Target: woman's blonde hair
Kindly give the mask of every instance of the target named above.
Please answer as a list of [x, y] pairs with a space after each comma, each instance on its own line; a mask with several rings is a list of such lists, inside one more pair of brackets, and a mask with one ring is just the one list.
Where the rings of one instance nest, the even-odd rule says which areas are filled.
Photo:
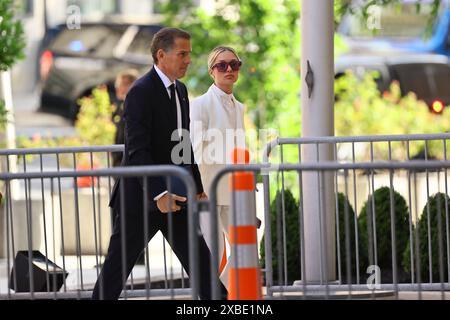
[[217, 58], [221, 53], [228, 51], [232, 53], [236, 56], [238, 60], [240, 60], [239, 56], [233, 48], [225, 46], [218, 46], [211, 51], [208, 57], [208, 70], [210, 74], [212, 73], [212, 69]]

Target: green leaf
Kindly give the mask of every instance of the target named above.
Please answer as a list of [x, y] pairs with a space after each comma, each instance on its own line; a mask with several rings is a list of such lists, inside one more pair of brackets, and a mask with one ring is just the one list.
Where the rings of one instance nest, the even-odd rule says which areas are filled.
[[16, 21], [14, 17], [14, 0], [0, 0], [0, 67], [0, 71], [4, 71], [9, 69], [19, 60], [24, 58], [24, 49], [26, 45], [23, 27], [20, 21]]

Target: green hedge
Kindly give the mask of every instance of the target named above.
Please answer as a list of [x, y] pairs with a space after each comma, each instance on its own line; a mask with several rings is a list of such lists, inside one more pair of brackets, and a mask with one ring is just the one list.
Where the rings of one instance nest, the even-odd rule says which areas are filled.
[[[376, 190], [374, 194], [370, 196], [363, 206], [357, 219], [358, 225], [360, 283], [364, 283], [370, 275], [366, 273], [369, 262], [369, 243], [368, 236], [372, 229], [372, 200], [375, 205], [377, 252], [377, 263], [381, 270], [381, 279], [384, 284], [393, 282], [392, 269], [392, 260], [390, 187], [383, 187]], [[443, 281], [448, 282], [447, 262], [446, 225], [446, 215], [445, 202], [450, 206], [450, 198], [442, 193], [438, 193], [430, 198], [428, 203], [424, 208], [418, 224], [420, 246], [421, 282], [429, 282], [428, 225], [428, 205], [430, 214], [432, 260], [432, 282], [440, 282], [439, 268], [438, 221], [438, 215], [439, 209], [441, 214], [441, 223], [443, 275]], [[399, 193], [394, 190], [393, 194], [395, 217], [397, 272], [397, 279], [401, 284], [411, 281], [410, 249], [409, 210], [406, 201]], [[284, 194], [286, 221], [286, 236], [287, 276], [288, 284], [301, 279], [301, 264], [299, 234], [299, 205], [290, 191], [286, 190]], [[350, 203], [344, 194], [338, 192], [339, 248], [341, 267], [342, 282], [347, 284], [347, 259], [346, 232], [349, 231], [351, 280], [356, 281], [356, 246], [354, 216], [354, 211]], [[273, 276], [274, 284], [283, 284], [285, 275], [283, 261], [284, 254], [282, 224], [281, 194], [279, 191], [270, 206], [271, 218], [273, 265]], [[261, 265], [265, 267], [264, 236], [260, 245], [261, 259]], [[345, 226], [345, 214], [346, 206], [348, 211], [348, 230]], [[277, 233], [281, 236], [279, 244], [277, 240]], [[336, 257], [336, 267], [338, 262]]]
[[[293, 281], [301, 279], [301, 264], [300, 253], [299, 230], [299, 206], [297, 201], [289, 190], [285, 190], [284, 195], [286, 234], [287, 240], [286, 244], [287, 266], [287, 276], [288, 284], [292, 284]], [[274, 284], [283, 284], [285, 276], [284, 269], [284, 256], [282, 224], [282, 201], [281, 192], [277, 192], [277, 195], [270, 205], [271, 221], [272, 266]], [[260, 244], [261, 262], [262, 267], [265, 268], [265, 237], [264, 235]], [[277, 234], [280, 234], [279, 243], [278, 242]]]
[[[372, 232], [373, 228], [372, 223], [372, 201], [374, 201], [375, 211], [376, 234], [377, 246], [377, 264], [381, 271], [381, 279], [383, 283], [390, 283], [393, 281], [392, 272], [392, 252], [391, 229], [391, 220], [390, 187], [383, 187], [376, 190], [373, 195], [369, 196], [362, 209], [358, 218], [359, 232], [359, 243], [361, 282], [364, 283], [368, 276], [366, 273], [367, 267], [370, 265], [369, 260], [369, 234], [373, 240]], [[399, 193], [394, 190], [393, 194], [395, 218], [396, 252], [398, 282], [408, 281], [409, 277], [407, 270], [402, 269], [402, 258], [409, 240], [409, 211], [405, 200]]]
[[[448, 281], [447, 260], [447, 246], [446, 241], [447, 237], [446, 228], [446, 200], [449, 207], [450, 203], [450, 198], [443, 193], [438, 193], [429, 198], [428, 202], [424, 207], [420, 218], [418, 224], [420, 251], [421, 282], [430, 282], [429, 269], [429, 250], [428, 227], [428, 215], [430, 220], [431, 250], [432, 282], [441, 282], [439, 271], [439, 243], [438, 214], [440, 210], [441, 222], [442, 252], [443, 281]], [[408, 241], [408, 246], [404, 252], [403, 259], [403, 265], [406, 271], [411, 271], [411, 265], [410, 246]], [[414, 265], [417, 267], [417, 261], [414, 261]], [[414, 246], [414, 256], [416, 253], [416, 249]], [[417, 275], [417, 269], [415, 269], [415, 275]], [[412, 242], [415, 243], [415, 237]], [[413, 231], [417, 232], [417, 228]]]
[[[346, 235], [349, 231], [349, 239], [350, 265], [351, 279], [354, 281], [356, 278], [356, 252], [355, 229], [355, 213], [353, 208], [347, 198], [343, 193], [338, 193], [338, 204], [339, 238], [339, 248], [341, 269], [342, 281], [344, 283], [348, 283], [347, 270], [347, 254]], [[335, 248], [337, 253], [336, 258], [336, 272], [338, 272], [338, 247]], [[346, 209], [348, 216], [348, 226], [346, 227], [345, 219]], [[336, 227], [336, 234], [338, 231], [337, 225]]]
[[[287, 274], [288, 284], [292, 284], [293, 281], [301, 279], [301, 263], [299, 233], [299, 206], [297, 202], [290, 191], [286, 190], [284, 194], [285, 202], [286, 226], [286, 233], [287, 241], [286, 245], [287, 257]], [[284, 255], [282, 225], [282, 207], [281, 194], [279, 191], [270, 206], [271, 214], [272, 246], [272, 262], [274, 283], [283, 283], [284, 279], [284, 270], [283, 259]], [[340, 230], [340, 250], [343, 281], [346, 282], [346, 257], [345, 234], [345, 202], [347, 202], [348, 208], [350, 235], [351, 269], [352, 279], [355, 279], [356, 270], [355, 257], [354, 253], [356, 249], [354, 238], [355, 231], [354, 224], [354, 211], [347, 199], [342, 193], [338, 193], [339, 222]], [[261, 265], [265, 268], [265, 235], [260, 243], [261, 261]], [[277, 239], [277, 233], [281, 236], [279, 245]], [[278, 222], [277, 219], [277, 205], [278, 207]], [[277, 247], [281, 244], [281, 250]], [[336, 269], [337, 267], [337, 259], [336, 261]], [[282, 262], [279, 265], [278, 261]]]

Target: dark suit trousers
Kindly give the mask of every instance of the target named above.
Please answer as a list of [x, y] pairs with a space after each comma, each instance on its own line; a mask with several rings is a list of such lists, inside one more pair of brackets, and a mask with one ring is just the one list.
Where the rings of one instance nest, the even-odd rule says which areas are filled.
[[[153, 211], [148, 214], [148, 232], [147, 239], [144, 241], [144, 219], [142, 214], [126, 213], [125, 232], [126, 243], [125, 258], [126, 263], [125, 270], [126, 275], [125, 279], [127, 279], [139, 256], [153, 236], [160, 230], [171, 246], [174, 252], [180, 261], [184, 269], [189, 273], [189, 251], [188, 228], [187, 211], [183, 210], [172, 214], [171, 233], [169, 237], [169, 215]], [[115, 209], [115, 217], [113, 233], [110, 239], [108, 251], [104, 264], [94, 289], [92, 299], [96, 300], [101, 299], [109, 300], [118, 299], [123, 288], [123, 280], [121, 226], [121, 218], [119, 212]], [[201, 299], [211, 299], [211, 280], [210, 265], [211, 255], [203, 237], [199, 237], [199, 269], [200, 283], [199, 294]], [[222, 298], [226, 296], [226, 289], [218, 279], [221, 289]], [[151, 261], [151, 254], [148, 259]]]

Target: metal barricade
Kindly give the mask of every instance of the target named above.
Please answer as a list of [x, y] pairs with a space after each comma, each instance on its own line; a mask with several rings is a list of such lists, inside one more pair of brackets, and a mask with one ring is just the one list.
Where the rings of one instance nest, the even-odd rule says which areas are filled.
[[[376, 281], [376, 288], [393, 291], [397, 298], [400, 291], [403, 298], [407, 289], [418, 293], [420, 298], [423, 290], [444, 292], [448, 287], [450, 273], [448, 220], [447, 149], [450, 134], [418, 134], [412, 135], [368, 136], [364, 137], [335, 137], [280, 139], [275, 140], [268, 145], [264, 153], [265, 168], [262, 177], [264, 189], [265, 233], [265, 278], [268, 296], [299, 291], [299, 284], [307, 292], [321, 292], [325, 298], [327, 293], [348, 290], [350, 284], [352, 291], [369, 289], [366, 281]], [[321, 165], [324, 160], [320, 152], [325, 145], [331, 146], [336, 164], [349, 165], [332, 171], [335, 204], [333, 213], [336, 234], [332, 234], [336, 248], [336, 278], [334, 282], [325, 281], [314, 283], [294, 281], [305, 279], [305, 237], [303, 221], [303, 191], [301, 187], [304, 180], [303, 171], [295, 170], [290, 176], [284, 169], [289, 155], [289, 162], [302, 164], [302, 155], [306, 152], [312, 152], [318, 163], [307, 162], [311, 165]], [[378, 221], [383, 204], [379, 203], [384, 193], [387, 203], [387, 217], [391, 217], [391, 208], [399, 207], [398, 200], [406, 209], [405, 224], [401, 230]], [[296, 235], [293, 235], [291, 212], [285, 208], [291, 204], [292, 196], [286, 194], [287, 189], [292, 189], [298, 208]], [[292, 280], [292, 244], [288, 241], [294, 237], [298, 240], [295, 268], [299, 270]], [[391, 249], [386, 255], [386, 242], [404, 246], [407, 241], [407, 247], [400, 257]], [[366, 275], [380, 276], [379, 266], [388, 255], [393, 265], [388, 270], [381, 268], [381, 279]], [[348, 221], [339, 216], [340, 206], [348, 207], [350, 214]], [[345, 272], [348, 257], [351, 266], [350, 275]], [[397, 162], [412, 167], [393, 168]], [[325, 181], [325, 173], [318, 181], [319, 186]], [[348, 224], [352, 232], [347, 233], [342, 232]], [[363, 209], [367, 215], [366, 222], [362, 223]], [[269, 227], [271, 213], [276, 221]], [[279, 197], [274, 197], [274, 185], [278, 191]], [[400, 233], [400, 240], [396, 239], [394, 232]], [[434, 163], [435, 168], [427, 167], [428, 163]], [[432, 227], [437, 218], [439, 226]], [[318, 202], [318, 212], [323, 211]], [[438, 207], [441, 214], [434, 214]], [[445, 270], [441, 278], [441, 267]], [[434, 158], [443, 159], [437, 163]], [[273, 160], [269, 163], [269, 154]], [[275, 155], [276, 146], [279, 153]], [[346, 252], [347, 244], [350, 252]], [[270, 205], [272, 199], [272, 211]]]
[[[263, 295], [265, 299], [287, 298], [374, 298], [422, 299], [426, 295], [445, 299], [450, 286], [450, 244], [448, 202], [448, 177], [447, 144], [450, 134], [426, 135], [278, 139], [267, 146], [263, 164], [227, 166], [215, 176], [208, 194], [211, 200], [201, 203], [189, 201], [191, 237], [198, 233], [198, 204], [211, 215], [211, 233], [217, 235], [217, 187], [220, 179], [237, 172], [252, 171], [257, 175], [256, 181], [262, 181], [263, 188], [258, 187], [260, 215], [263, 210], [264, 236], [259, 254], [263, 274]], [[13, 228], [14, 206], [11, 195], [13, 181], [22, 180], [20, 191], [24, 196], [23, 210], [26, 214], [22, 230], [26, 230], [26, 249], [33, 248], [34, 234], [32, 193], [33, 180], [42, 182], [37, 191], [43, 201], [50, 199], [52, 220], [59, 210], [60, 222], [50, 224], [60, 234], [61, 248], [66, 248], [62, 227], [66, 208], [61, 196], [65, 179], [72, 182], [64, 184], [68, 189], [73, 188], [73, 213], [71, 218], [73, 233], [69, 238], [74, 239], [73, 247], [77, 274], [74, 287], [69, 289], [66, 282], [61, 292], [55, 290], [44, 293], [17, 294], [8, 290], [3, 298], [85, 298], [91, 295], [82, 278], [86, 275], [82, 251], [85, 247], [81, 240], [84, 234], [94, 238], [95, 266], [100, 266], [103, 254], [102, 235], [100, 199], [109, 199], [111, 187], [107, 188], [104, 179], [116, 176], [148, 176], [178, 174], [173, 167], [147, 167], [83, 170], [78, 170], [74, 164], [69, 171], [45, 171], [40, 160], [40, 171], [0, 174], [0, 182], [5, 181], [6, 196], [4, 221], [7, 243], [7, 271], [12, 260], [10, 253], [18, 250], [13, 241], [18, 230]], [[316, 176], [318, 201], [315, 210], [320, 226], [317, 230], [320, 250], [316, 253], [321, 276], [316, 282], [309, 282], [306, 278], [309, 255], [305, 255], [311, 230], [305, 230], [305, 215], [303, 187], [304, 179], [308, 174]], [[181, 268], [181, 288], [175, 288], [166, 263], [172, 257], [166, 255], [164, 247], [164, 266], [163, 289], [155, 289], [150, 275], [148, 253], [146, 249], [145, 290], [134, 284], [132, 275], [123, 293], [123, 298], [185, 295], [190, 293], [193, 298], [197, 296], [198, 288], [194, 283], [188, 288]], [[220, 299], [217, 263], [211, 263], [212, 299]], [[333, 219], [329, 222], [330, 205], [322, 205], [324, 186], [331, 181], [334, 192], [331, 214]], [[64, 259], [54, 259], [49, 250], [46, 226], [50, 223], [45, 214], [42, 220], [46, 256], [66, 268]], [[80, 192], [76, 182], [81, 176], [90, 178], [90, 188], [86, 200], [80, 201]], [[321, 145], [332, 145], [335, 162], [325, 162], [321, 156]], [[79, 220], [82, 211], [90, 212], [91, 230], [83, 230]], [[212, 261], [219, 261], [217, 237], [212, 237]], [[302, 163], [302, 152], [315, 153], [317, 162]], [[278, 144], [281, 150], [278, 162], [269, 163], [269, 156]], [[191, 265], [194, 279], [198, 279], [198, 267], [194, 258]], [[442, 161], [430, 159], [430, 150], [437, 151]], [[297, 157], [284, 153], [288, 146], [297, 150]], [[89, 202], [92, 206], [86, 211], [80, 206]], [[120, 151], [120, 147], [114, 147], [103, 152]], [[327, 278], [330, 270], [335, 273], [335, 278]], [[76, 160], [76, 151], [70, 151], [71, 156]], [[189, 185], [188, 186], [191, 199], [195, 199]], [[47, 207], [42, 204], [42, 211], [47, 212]], [[103, 188], [108, 191], [103, 194], [99, 191]], [[234, 206], [231, 211], [239, 215]], [[48, 195], [43, 191], [51, 189]], [[418, 152], [423, 144], [423, 152]]]
[[[123, 278], [124, 289], [122, 298], [140, 298], [190, 296], [196, 300], [199, 290], [198, 251], [196, 238], [198, 221], [195, 183], [189, 173], [178, 166], [147, 166], [81, 170], [74, 165], [73, 170], [60, 170], [58, 154], [71, 154], [75, 164], [76, 152], [89, 152], [91, 160], [95, 152], [110, 152], [123, 150], [123, 146], [103, 147], [18, 150], [2, 151], [1, 156], [12, 157], [16, 155], [38, 155], [40, 159], [40, 170], [34, 172], [0, 173], [0, 187], [4, 195], [1, 222], [2, 250], [0, 272], [0, 299], [81, 299], [90, 298], [92, 287], [99, 275], [111, 231], [111, 225], [103, 221], [112, 219], [109, 214], [105, 216], [111, 192], [111, 178], [126, 177], [138, 177], [142, 179], [144, 191], [148, 190], [147, 177], [165, 177], [169, 192], [171, 191], [170, 177], [177, 177], [185, 184], [189, 199], [187, 209], [189, 217], [189, 253], [190, 277], [188, 281], [182, 266], [174, 260], [173, 253], [166, 249], [165, 241], [159, 244], [157, 254], [149, 254], [148, 246], [143, 254], [145, 262], [142, 267], [134, 269], [137, 273], [133, 282], [133, 272], [128, 280]], [[26, 259], [28, 267], [21, 276], [29, 275], [27, 292], [16, 292], [10, 288], [19, 288], [17, 279], [19, 271], [11, 272], [13, 265], [19, 257]], [[52, 154], [56, 156], [57, 171], [43, 170], [43, 154]], [[44, 275], [43, 290], [37, 290], [33, 276], [38, 268]], [[77, 183], [80, 178], [88, 178], [91, 182], [89, 188], [81, 188]], [[144, 213], [149, 207], [149, 200], [144, 196]], [[13, 191], [12, 186], [14, 181], [20, 181], [18, 190]], [[172, 235], [170, 227], [173, 215], [169, 213], [169, 239]], [[123, 205], [119, 214], [126, 221]], [[147, 227], [147, 215], [143, 214], [143, 218]], [[124, 189], [119, 187], [122, 198]], [[152, 263], [158, 265], [154, 268], [150, 269]], [[61, 281], [60, 287], [55, 281]], [[38, 201], [34, 201], [39, 193]], [[34, 184], [37, 180], [41, 184]]]
[[[217, 194], [216, 189], [219, 180], [227, 174], [246, 171], [251, 171], [264, 177], [272, 173], [293, 172], [301, 178], [304, 173], [311, 172], [318, 175], [320, 179], [328, 172], [342, 175], [346, 187], [340, 196], [336, 195], [335, 219], [336, 233], [336, 248], [321, 247], [319, 255], [321, 269], [334, 268], [339, 271], [337, 278], [332, 281], [325, 280], [320, 283], [310, 283], [304, 280], [305, 252], [304, 212], [301, 203], [301, 190], [299, 194], [299, 205], [292, 211], [293, 206], [286, 203], [284, 207], [289, 208], [282, 219], [281, 212], [281, 196], [275, 213], [265, 209], [265, 259], [260, 262], [265, 265], [265, 299], [287, 298], [308, 299], [312, 298], [335, 299], [381, 298], [422, 299], [426, 293], [435, 299], [448, 298], [450, 266], [448, 253], [450, 248], [449, 237], [448, 202], [444, 196], [444, 176], [450, 165], [450, 161], [414, 161], [390, 162], [356, 163], [339, 163], [331, 162], [292, 164], [281, 164], [276, 167], [269, 165], [240, 165], [230, 166], [221, 170], [214, 179], [210, 192], [212, 218], [216, 215]], [[378, 231], [379, 226], [367, 226], [361, 231], [361, 223], [366, 217], [354, 215], [351, 208], [348, 186], [353, 177], [352, 172], [362, 173], [361, 177], [369, 186], [371, 182], [367, 177], [367, 172], [376, 171], [389, 173], [389, 186], [384, 189], [384, 198], [369, 197], [367, 214], [367, 219], [375, 219], [372, 213], [382, 214], [389, 219], [387, 223], [388, 229]], [[417, 210], [404, 212], [406, 202], [398, 201], [399, 195], [394, 189], [398, 182], [400, 174], [408, 177], [407, 182], [414, 186], [410, 193], [411, 199], [416, 199], [420, 193], [427, 193], [426, 189], [420, 190], [417, 186], [417, 174], [423, 171], [433, 172], [429, 179], [438, 184], [441, 196], [435, 197], [425, 208], [424, 221], [437, 230], [436, 234], [432, 234], [425, 247], [421, 242], [430, 235], [430, 230], [420, 230], [425, 223], [417, 223], [420, 218]], [[356, 280], [355, 247], [359, 248], [361, 268], [367, 268], [369, 276], [364, 282]], [[384, 253], [378, 248], [378, 262], [369, 256], [370, 247], [375, 247], [378, 240], [379, 245], [384, 243]], [[423, 278], [424, 273], [420, 266], [431, 264], [432, 259], [438, 260], [434, 264], [438, 270], [425, 270], [431, 276], [427, 279]], [[292, 271], [292, 264], [297, 269], [299, 277], [290, 283], [290, 276], [284, 274], [284, 270]], [[287, 224], [286, 216], [293, 214], [299, 234], [295, 235], [292, 231], [295, 226]], [[410, 277], [405, 281], [401, 276], [403, 266], [416, 266], [408, 272]], [[326, 260], [328, 251], [336, 249], [336, 260], [331, 262]], [[326, 237], [327, 228], [323, 223], [320, 229], [321, 237]], [[266, 208], [270, 199], [270, 192], [263, 194]], [[211, 230], [217, 231], [217, 219], [212, 219]], [[273, 226], [274, 215], [279, 227], [275, 232]], [[286, 239], [295, 239], [296, 243], [286, 244]], [[273, 263], [278, 264], [279, 268], [272, 272]], [[278, 280], [274, 281], [273, 273], [279, 273]], [[376, 234], [375, 240], [371, 243], [372, 231]], [[217, 247], [217, 241], [213, 246], [213, 255]], [[356, 224], [350, 223], [356, 216], [357, 220]], [[435, 271], [439, 277], [431, 279]], [[267, 185], [265, 190], [270, 190], [271, 185]], [[318, 209], [318, 214], [323, 216], [323, 212]], [[403, 244], [400, 251], [399, 243]], [[287, 255], [286, 248], [290, 250]]]

